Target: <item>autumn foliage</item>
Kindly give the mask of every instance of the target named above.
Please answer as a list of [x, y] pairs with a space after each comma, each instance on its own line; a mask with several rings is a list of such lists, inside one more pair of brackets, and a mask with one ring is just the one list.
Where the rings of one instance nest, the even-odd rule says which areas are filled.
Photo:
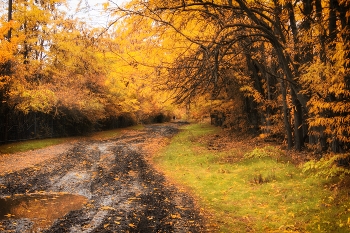
[[131, 124], [140, 123], [145, 119], [150, 121], [157, 116], [165, 116], [172, 111], [164, 105], [165, 95], [155, 97], [153, 89], [145, 78], [145, 72], [122, 57], [128, 56], [129, 46], [122, 44], [123, 40], [117, 40], [117, 31], [108, 33], [105, 28], [94, 27], [70, 16], [66, 0], [41, 1], [22, 0], [14, 2], [8, 1], [12, 6], [12, 11], [8, 7], [6, 12], [2, 12], [0, 24], [0, 125], [0, 141], [79, 134], [100, 128], [126, 126]]
[[349, 73], [350, 55], [349, 51], [350, 3], [343, 0], [307, 0], [297, 1], [287, 0], [253, 1], [233, 0], [197, 1], [145, 1], [133, 0], [124, 5], [118, 5], [110, 1], [103, 5], [112, 20], [107, 28], [95, 28], [71, 18], [57, 6], [65, 2], [57, 0], [49, 3], [33, 1], [18, 1], [13, 7], [13, 19], [7, 22], [4, 14], [1, 26], [1, 109], [2, 132], [9, 132], [9, 114], [43, 114], [51, 119], [63, 119], [88, 125], [92, 122], [110, 121], [119, 117], [132, 118], [136, 121], [145, 121], [161, 113], [165, 115], [183, 111], [176, 110], [174, 103], [186, 110], [187, 114], [199, 120], [215, 112], [223, 115], [221, 125], [236, 130], [279, 139], [290, 149], [300, 150], [306, 147], [319, 152], [348, 152], [350, 143], [350, 121], [349, 112], [350, 80]]
[[107, 6], [119, 16], [128, 18], [128, 28], [133, 28], [148, 41], [153, 40], [146, 46], [153, 47], [152, 51], [158, 51], [157, 56], [163, 58], [147, 64], [158, 67], [158, 73], [162, 78], [160, 83], [167, 88], [175, 91], [175, 101], [186, 105], [188, 109], [194, 108], [193, 115], [199, 114], [195, 107], [199, 105], [205, 109], [202, 113], [216, 110], [225, 114], [224, 126], [262, 134], [266, 137], [273, 136], [284, 139], [289, 148], [300, 150], [306, 146], [321, 151], [331, 150], [335, 152], [347, 151], [349, 147], [350, 122], [349, 113], [349, 30], [350, 14], [348, 1], [327, 1], [315, 0], [293, 1], [289, 0], [253, 1], [132, 1], [124, 7], [111, 4]]

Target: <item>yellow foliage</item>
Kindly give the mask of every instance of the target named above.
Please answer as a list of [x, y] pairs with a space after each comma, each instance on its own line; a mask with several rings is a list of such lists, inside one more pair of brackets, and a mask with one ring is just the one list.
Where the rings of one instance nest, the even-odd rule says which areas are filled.
[[350, 142], [350, 140], [348, 136], [350, 132], [350, 116], [349, 118], [350, 103], [348, 99], [350, 96], [350, 90], [346, 89], [345, 77], [348, 73], [343, 64], [344, 50], [338, 42], [331, 62], [324, 63], [319, 60], [304, 68], [306, 71], [301, 78], [302, 81], [305, 86], [305, 93], [309, 93], [311, 97], [308, 103], [310, 118], [308, 119], [310, 128], [322, 126], [324, 129], [324, 133], [332, 136], [332, 140], [336, 139], [343, 142]]

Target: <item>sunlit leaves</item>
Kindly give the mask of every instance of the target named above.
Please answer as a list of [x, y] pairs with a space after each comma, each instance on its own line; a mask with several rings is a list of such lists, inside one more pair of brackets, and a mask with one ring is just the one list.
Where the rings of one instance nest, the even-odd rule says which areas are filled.
[[21, 94], [22, 102], [16, 107], [26, 113], [31, 112], [29, 111], [39, 112], [50, 113], [48, 112], [52, 111], [52, 106], [56, 104], [55, 103], [57, 100], [55, 94], [44, 86], [37, 90], [24, 90]]
[[324, 127], [323, 133], [327, 135], [331, 135], [329, 141], [331, 144], [333, 140], [338, 140], [342, 142], [350, 142], [347, 136], [350, 132], [350, 122], [349, 113], [350, 105], [348, 99], [350, 96], [350, 92], [346, 86], [345, 79], [347, 74], [346, 69], [343, 64], [344, 51], [341, 47], [341, 44], [337, 44], [337, 52], [333, 55], [332, 60], [326, 63], [319, 60], [317, 60], [308, 67], [304, 67], [306, 71], [302, 77], [305, 89], [305, 92], [312, 96], [308, 104], [310, 116], [309, 121], [310, 127]]

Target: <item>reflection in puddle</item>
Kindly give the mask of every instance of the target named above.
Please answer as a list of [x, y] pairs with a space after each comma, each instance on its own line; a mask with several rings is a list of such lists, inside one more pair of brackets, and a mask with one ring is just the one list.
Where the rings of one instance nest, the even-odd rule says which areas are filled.
[[1, 199], [0, 197], [0, 220], [28, 218], [35, 223], [33, 229], [35, 231], [44, 229], [52, 225], [55, 220], [65, 215], [71, 211], [81, 209], [87, 201], [86, 197], [80, 195], [64, 194], [33, 194], [29, 195], [21, 195], [9, 198]]

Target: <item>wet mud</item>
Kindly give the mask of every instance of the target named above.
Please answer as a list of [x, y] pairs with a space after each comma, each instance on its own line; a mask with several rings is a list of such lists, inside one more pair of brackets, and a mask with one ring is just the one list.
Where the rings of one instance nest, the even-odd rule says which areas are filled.
[[[0, 212], [4, 216], [0, 216], [0, 232], [203, 232], [203, 221], [199, 213], [195, 208], [193, 200], [187, 193], [179, 191], [176, 187], [166, 182], [165, 178], [152, 167], [147, 161], [144, 148], [150, 140], [157, 138], [169, 138], [175, 135], [178, 131], [179, 124], [170, 123], [159, 125], [148, 125], [145, 129], [124, 134], [118, 138], [102, 141], [82, 141], [78, 143], [71, 149], [48, 161], [13, 173], [0, 176], [0, 197], [7, 209]], [[19, 214], [19, 205], [26, 214]], [[46, 225], [40, 222], [52, 218]], [[46, 208], [44, 203], [49, 203]]]

